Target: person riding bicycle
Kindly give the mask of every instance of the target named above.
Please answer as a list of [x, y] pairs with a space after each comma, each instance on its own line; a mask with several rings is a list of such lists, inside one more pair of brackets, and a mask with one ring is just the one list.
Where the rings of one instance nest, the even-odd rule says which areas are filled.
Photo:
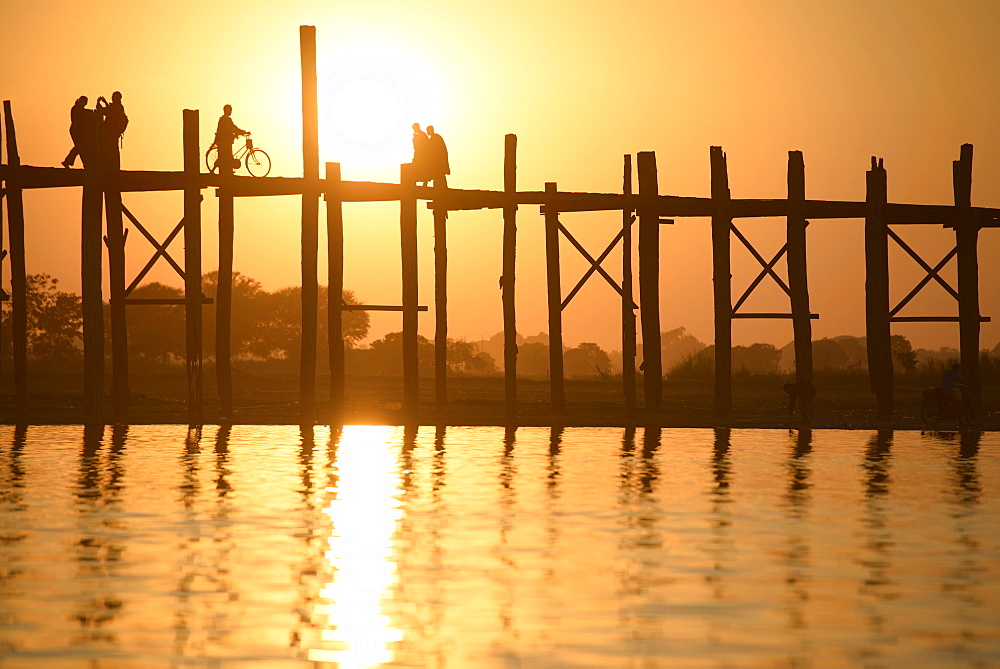
[[234, 160], [232, 146], [235, 138], [250, 133], [237, 127], [231, 118], [232, 106], [227, 104], [223, 108], [224, 114], [219, 119], [214, 142], [218, 150], [218, 156], [217, 165], [231, 169], [239, 168], [239, 162]]
[[948, 369], [944, 370], [939, 388], [941, 392], [939, 394], [943, 402], [948, 403], [949, 408], [956, 409], [961, 405], [960, 401], [954, 392], [957, 387], [964, 387], [960, 373], [960, 364], [955, 363]]

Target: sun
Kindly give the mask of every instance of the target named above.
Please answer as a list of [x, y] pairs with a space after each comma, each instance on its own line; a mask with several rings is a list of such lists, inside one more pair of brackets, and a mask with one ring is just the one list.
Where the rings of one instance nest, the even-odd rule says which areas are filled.
[[342, 46], [336, 53], [325, 54], [319, 70], [320, 142], [323, 160], [340, 162], [346, 179], [351, 172], [376, 170], [381, 174], [398, 174], [398, 165], [412, 159], [411, 125], [416, 121], [422, 125], [440, 123], [445, 104], [439, 79], [426, 64], [420, 61], [418, 53], [404, 50], [400, 45], [368, 43]]

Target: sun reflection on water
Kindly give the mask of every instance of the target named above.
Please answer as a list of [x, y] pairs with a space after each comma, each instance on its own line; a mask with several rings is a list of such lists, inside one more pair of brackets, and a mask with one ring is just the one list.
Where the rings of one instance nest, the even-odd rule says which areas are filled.
[[326, 556], [333, 574], [332, 580], [323, 587], [317, 613], [328, 620], [322, 635], [322, 648], [310, 649], [308, 659], [315, 662], [335, 662], [343, 669], [363, 669], [393, 660], [392, 644], [403, 639], [403, 631], [393, 627], [388, 617], [382, 613], [382, 605], [397, 577], [395, 563], [391, 561], [393, 536], [402, 513], [398, 500], [400, 482], [393, 445], [394, 428], [366, 426], [344, 428], [336, 453], [337, 485], [326, 490], [330, 502], [324, 510], [333, 523]]

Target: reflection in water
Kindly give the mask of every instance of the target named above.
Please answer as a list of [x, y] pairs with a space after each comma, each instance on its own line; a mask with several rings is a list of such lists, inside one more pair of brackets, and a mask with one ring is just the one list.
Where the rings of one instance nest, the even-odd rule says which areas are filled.
[[886, 634], [888, 622], [886, 604], [899, 596], [892, 575], [892, 561], [895, 544], [889, 508], [891, 450], [893, 439], [893, 430], [879, 430], [870, 438], [862, 466], [864, 473], [865, 509], [862, 521], [866, 531], [866, 552], [859, 561], [868, 571], [858, 590], [862, 598], [861, 608], [866, 614], [871, 637], [867, 643], [874, 647], [878, 638]]
[[[76, 643], [93, 647], [113, 647], [116, 640], [112, 623], [122, 610], [123, 600], [107, 584], [117, 576], [120, 558], [125, 546], [115, 538], [124, 529], [119, 522], [109, 519], [104, 512], [106, 507], [117, 505], [121, 478], [120, 449], [109, 454], [107, 467], [102, 466], [101, 453], [103, 446], [104, 426], [85, 426], [76, 490], [79, 537], [76, 544], [77, 575], [74, 580], [80, 587], [80, 595], [74, 617], [80, 628]], [[109, 474], [105, 480], [105, 469]]]
[[822, 431], [493, 428], [342, 428], [266, 426], [205, 427], [141, 426], [0, 428], [0, 664], [20, 667], [77, 666], [485, 667], [580, 667], [586, 669], [687, 666], [991, 666], [997, 663], [1000, 503], [1000, 434]]
[[322, 635], [322, 648], [309, 649], [308, 657], [310, 661], [335, 662], [344, 669], [364, 668], [391, 661], [393, 653], [388, 645], [402, 640], [403, 632], [393, 627], [381, 609], [381, 603], [394, 581], [394, 567], [391, 561], [393, 536], [401, 513], [395, 498], [399, 492], [400, 474], [394, 463], [394, 447], [390, 436], [393, 429], [376, 427], [345, 427], [337, 450], [338, 490], [324, 511], [331, 519], [332, 527], [327, 557], [335, 578], [323, 587], [320, 595], [328, 602], [326, 628]]
[[[810, 500], [811, 476], [810, 460], [813, 434], [811, 429], [800, 429], [795, 431], [791, 455], [786, 462], [789, 483], [786, 490], [785, 499], [787, 514], [787, 535], [784, 552], [785, 582], [787, 586], [786, 602], [788, 615], [787, 626], [792, 630], [800, 631], [808, 627], [806, 616], [809, 598], [810, 578], [810, 547], [808, 535], [811, 528], [808, 513]], [[807, 654], [799, 659], [805, 664], [808, 660]]]

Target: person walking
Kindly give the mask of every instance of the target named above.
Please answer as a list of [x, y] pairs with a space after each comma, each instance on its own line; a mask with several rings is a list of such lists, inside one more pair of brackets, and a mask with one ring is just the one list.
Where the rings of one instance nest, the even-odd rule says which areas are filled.
[[235, 138], [249, 133], [235, 125], [231, 117], [232, 111], [232, 105], [226, 104], [223, 108], [224, 114], [219, 118], [214, 143], [218, 151], [216, 166], [225, 167], [231, 170], [237, 168], [238, 164], [234, 165], [232, 145]]
[[63, 167], [68, 168], [73, 166], [78, 156], [84, 158], [84, 166], [89, 153], [90, 133], [92, 129], [91, 125], [94, 119], [94, 110], [87, 109], [88, 97], [80, 96], [75, 102], [71, 110], [71, 122], [69, 130], [74, 145], [62, 163]]

